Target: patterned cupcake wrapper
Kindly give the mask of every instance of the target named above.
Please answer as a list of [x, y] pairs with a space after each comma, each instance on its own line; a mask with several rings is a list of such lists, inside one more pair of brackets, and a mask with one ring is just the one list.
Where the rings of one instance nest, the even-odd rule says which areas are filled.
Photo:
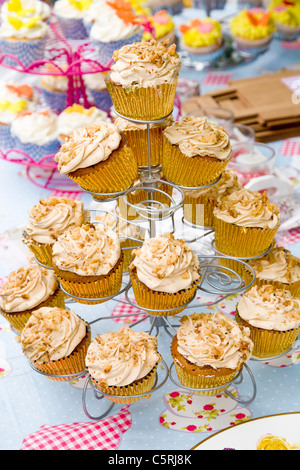
[[65, 92], [61, 92], [50, 90], [46, 88], [42, 87], [42, 96], [44, 101], [46, 105], [52, 109], [54, 111], [60, 112], [66, 108], [67, 95]]
[[104, 387], [99, 384], [96, 380], [91, 377], [92, 382], [95, 388], [102, 392], [106, 393], [114, 396], [106, 396], [107, 399], [115, 403], [122, 404], [128, 404], [136, 402], [144, 398], [148, 398], [152, 395], [148, 395], [143, 397], [139, 397], [129, 398], [134, 395], [139, 395], [145, 393], [149, 391], [150, 392], [153, 387], [155, 381], [157, 369], [158, 364], [156, 364], [153, 369], [149, 372], [147, 376], [130, 384], [126, 386], [114, 386]]
[[183, 212], [185, 220], [195, 225], [207, 227], [212, 229], [214, 222], [214, 217], [213, 212], [216, 205], [216, 199], [210, 199], [203, 195], [197, 197], [193, 197], [185, 194], [185, 197], [183, 205]]
[[228, 256], [246, 258], [250, 258], [262, 255], [266, 252], [273, 242], [279, 226], [273, 229], [266, 229], [254, 227], [244, 227], [228, 223], [214, 216], [215, 240], [215, 246], [217, 251]]
[[[283, 283], [279, 281], [275, 280], [270, 280], [258, 279], [256, 276], [253, 286], [257, 286], [260, 287], [266, 284], [271, 285], [272, 285], [277, 289], [282, 289], [289, 290], [291, 294], [294, 298], [298, 298], [300, 295], [300, 280], [297, 281], [292, 283]], [[243, 276], [247, 284], [251, 283], [252, 275], [250, 271], [245, 267], [243, 269]]]
[[38, 262], [39, 262], [43, 265], [49, 268], [52, 268], [52, 245], [48, 244], [40, 244], [31, 240], [25, 235], [23, 239], [24, 242], [35, 256]]
[[267, 37], [260, 40], [247, 40], [242, 38], [236, 37], [234, 37], [237, 46], [237, 50], [246, 53], [253, 55], [257, 55], [262, 53], [266, 51], [269, 47], [270, 43], [272, 39], [272, 36]]
[[53, 361], [43, 364], [39, 364], [33, 361], [33, 366], [42, 373], [56, 376], [58, 377], [47, 377], [51, 380], [56, 381], [68, 381], [73, 378], [63, 376], [78, 374], [85, 371], [86, 367], [85, 364], [85, 360], [88, 348], [91, 342], [91, 330], [89, 325], [87, 325], [87, 331], [86, 335], [78, 346], [74, 350], [69, 356]]
[[260, 328], [254, 327], [247, 322], [242, 319], [236, 310], [235, 318], [238, 323], [244, 326], [247, 326], [250, 330], [250, 338], [253, 342], [254, 346], [252, 354], [254, 357], [263, 358], [268, 358], [275, 357], [286, 352], [290, 350], [294, 343], [297, 339], [300, 329], [300, 327], [293, 329], [284, 331], [268, 330]]
[[200, 60], [203, 62], [207, 62], [211, 63], [216, 61], [223, 55], [224, 51], [224, 46], [222, 46], [215, 50], [208, 53], [202, 54], [194, 54], [190, 52], [189, 53], [189, 57], [195, 61]]
[[187, 187], [196, 187], [208, 185], [216, 181], [220, 176], [230, 161], [232, 156], [223, 161], [205, 157], [196, 156], [191, 158], [186, 156], [182, 153], [177, 145], [172, 145], [164, 135], [164, 142], [162, 160], [162, 171], [165, 177], [175, 184]]
[[[126, 135], [129, 145], [132, 149], [137, 161], [139, 167], [148, 167], [149, 163], [148, 152], [148, 134], [146, 129], [139, 130], [124, 131], [125, 136]], [[162, 134], [164, 127], [154, 127], [150, 129], [150, 146], [151, 166], [156, 166], [161, 164], [161, 158], [163, 147], [163, 134]]]
[[[138, 241], [129, 239], [124, 239], [119, 241], [121, 241], [121, 247], [123, 251], [124, 257], [123, 268], [123, 272], [127, 272], [132, 256], [132, 250], [142, 245], [144, 241]], [[123, 249], [125, 248], [133, 248], [131, 249]]]
[[20, 141], [16, 136], [15, 138], [15, 144], [16, 148], [24, 152], [32, 158], [35, 162], [39, 162], [42, 158], [48, 155], [56, 154], [58, 152], [60, 145], [59, 140], [57, 139], [52, 142], [48, 144], [42, 145], [33, 144], [29, 143], [24, 143]]
[[109, 111], [111, 109], [112, 105], [112, 101], [109, 93], [108, 90], [98, 91], [93, 90], [89, 90], [92, 97], [97, 108], [101, 109], [105, 111]]
[[108, 64], [112, 58], [115, 51], [121, 48], [126, 45], [141, 41], [142, 37], [142, 32], [139, 32], [129, 38], [121, 40], [108, 42], [109, 43], [102, 42], [91, 38], [91, 43], [97, 50], [98, 54], [98, 58], [100, 62], [103, 66]]
[[15, 148], [15, 140], [11, 133], [11, 130], [10, 125], [2, 124], [0, 124], [0, 146], [2, 150], [7, 150]]
[[[0, 39], [0, 43], [1, 55], [9, 54], [19, 59], [24, 67], [27, 67], [36, 61], [44, 59], [44, 54], [47, 38], [46, 36], [42, 38], [33, 40], [8, 40], [4, 38]], [[3, 63], [8, 66], [17, 67], [19, 66], [18, 62], [12, 58], [7, 57], [3, 59]]]
[[[92, 305], [94, 304], [98, 304], [108, 301], [107, 297], [117, 294], [122, 286], [123, 268], [123, 252], [122, 255], [117, 263], [107, 275], [99, 276], [99, 280], [86, 281], [82, 275], [81, 280], [71, 280], [64, 276], [64, 271], [59, 270], [53, 262], [53, 268], [57, 278], [60, 282], [63, 289], [68, 293], [70, 297], [75, 296], [74, 300], [79, 303]], [[95, 298], [98, 300], [91, 300]]]
[[62, 290], [58, 288], [50, 297], [39, 305], [31, 309], [25, 311], [12, 313], [6, 312], [1, 309], [0, 310], [1, 315], [9, 322], [11, 326], [15, 331], [16, 333], [21, 334], [24, 327], [32, 314], [32, 312], [40, 308], [45, 307], [54, 307], [65, 308], [65, 298], [64, 294]]
[[163, 84], [155, 86], [143, 87], [134, 86], [130, 87], [124, 87], [114, 84], [110, 79], [110, 73], [105, 77], [105, 81], [113, 102], [116, 111], [125, 117], [140, 120], [152, 121], [154, 120], [161, 119], [169, 115], [173, 110], [176, 92], [177, 80], [171, 84]]
[[[176, 293], [171, 294], [162, 292], [154, 291], [150, 289], [144, 284], [140, 282], [136, 274], [135, 270], [129, 269], [130, 276], [135, 299], [139, 307], [140, 307], [147, 311], [147, 308], [159, 311], [149, 311], [150, 315], [161, 316], [172, 316], [181, 312], [185, 309], [187, 303], [191, 301], [194, 295], [200, 280], [200, 276], [188, 289], [184, 289]], [[174, 308], [176, 310], [167, 311], [163, 311]]]
[[88, 36], [82, 19], [71, 19], [63, 18], [57, 15], [56, 15], [64, 35], [66, 39], [86, 39]]
[[78, 172], [73, 172], [68, 174], [68, 177], [78, 184], [84, 190], [96, 193], [106, 193], [102, 196], [92, 195], [96, 199], [106, 199], [110, 197], [111, 193], [127, 190], [137, 178], [138, 174], [138, 169], [136, 160], [130, 147], [123, 142], [118, 149], [114, 150], [108, 159], [94, 166], [92, 172], [88, 167], [85, 172], [83, 169]]

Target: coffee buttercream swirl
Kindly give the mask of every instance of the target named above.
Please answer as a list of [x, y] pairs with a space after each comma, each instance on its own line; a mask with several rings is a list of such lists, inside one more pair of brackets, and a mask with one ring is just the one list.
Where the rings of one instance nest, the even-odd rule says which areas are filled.
[[273, 247], [268, 254], [263, 257], [256, 260], [249, 261], [250, 266], [252, 266], [255, 271], [257, 279], [260, 279], [272, 281], [278, 281], [286, 284], [293, 283], [300, 280], [300, 263], [299, 259], [293, 256], [291, 252], [281, 247]]
[[130, 384], [137, 380], [141, 379], [147, 375], [161, 359], [160, 355], [157, 351], [157, 338], [150, 335], [144, 332], [139, 332], [132, 330], [125, 325], [122, 329], [114, 332], [109, 332], [96, 336], [88, 348], [86, 359], [86, 365], [91, 376], [102, 385], [107, 386], [125, 386]]
[[129, 269], [136, 269], [136, 273], [139, 280], [147, 286], [151, 290], [169, 293], [175, 293], [183, 289], [189, 288], [200, 276], [198, 271], [199, 267], [199, 261], [196, 255], [188, 245], [185, 240], [179, 239], [175, 239], [172, 234], [167, 233], [145, 240], [141, 248], [134, 249], [132, 253], [133, 259]]
[[253, 344], [250, 338], [250, 329], [240, 326], [232, 319], [217, 311], [213, 314], [195, 313], [189, 316], [182, 317], [181, 322], [182, 324], [177, 331], [178, 348], [178, 352], [189, 361], [194, 364], [201, 367], [210, 366], [215, 369], [222, 368], [237, 369], [251, 357], [253, 348]]

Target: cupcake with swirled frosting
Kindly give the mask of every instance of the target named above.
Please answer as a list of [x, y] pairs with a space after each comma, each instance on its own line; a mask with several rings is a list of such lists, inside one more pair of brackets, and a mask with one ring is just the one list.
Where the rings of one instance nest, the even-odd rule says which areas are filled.
[[[223, 391], [239, 372], [252, 355], [253, 344], [250, 338], [250, 329], [240, 325], [232, 319], [217, 311], [213, 313], [195, 313], [189, 316], [185, 316], [180, 320], [181, 325], [173, 339], [171, 346], [171, 352], [178, 377], [182, 385], [195, 389], [202, 389], [203, 391], [197, 393], [204, 395], [214, 395]], [[214, 388], [220, 386], [220, 389], [208, 390], [204, 390]]]
[[35, 310], [22, 331], [21, 340], [22, 351], [27, 358], [40, 372], [53, 375], [50, 379], [59, 381], [62, 380], [70, 380], [70, 375], [75, 375], [85, 371], [85, 358], [88, 347], [91, 341], [91, 334], [90, 329], [86, 323], [72, 310], [61, 308], [49, 308], [46, 307]]
[[176, 44], [169, 45], [168, 41], [160, 43], [154, 40], [147, 42], [138, 42], [125, 46], [115, 51], [113, 56], [115, 63], [111, 66], [111, 70], [105, 79], [107, 87], [109, 91], [116, 111], [124, 117], [140, 120], [149, 120], [151, 121], [164, 118], [171, 114], [174, 104], [176, 88], [181, 64], [179, 56], [176, 51]]
[[270, 13], [262, 8], [255, 7], [248, 10], [242, 10], [230, 20], [229, 26], [231, 33], [238, 47], [243, 49], [256, 50], [258, 51], [267, 47], [272, 40], [275, 29], [274, 21]]
[[273, 357], [281, 354], [289, 350], [298, 336], [300, 329], [300, 303], [298, 298], [293, 297], [291, 293], [286, 289], [277, 289], [272, 285], [266, 284], [262, 286], [255, 286], [248, 290], [242, 297], [238, 303], [236, 310], [236, 320], [242, 325], [249, 327], [251, 332], [251, 338], [254, 344], [253, 355], [260, 358]]
[[185, 307], [193, 298], [198, 284], [200, 282], [199, 261], [196, 255], [189, 246], [185, 240], [177, 239], [169, 233], [145, 240], [141, 248], [134, 249], [132, 253], [133, 258], [129, 267], [129, 271], [135, 298], [139, 306], [145, 309], [149, 308], [152, 314], [160, 316], [164, 316], [173, 315], [182, 311]]
[[93, 0], [58, 0], [54, 3], [53, 10], [56, 17], [59, 22], [63, 32], [64, 36], [68, 39], [84, 39], [88, 37], [84, 23], [84, 19], [88, 13], [93, 3]]
[[237, 257], [249, 258], [262, 255], [270, 248], [280, 224], [280, 213], [278, 207], [271, 203], [268, 198], [266, 193], [261, 193], [243, 188], [221, 199], [214, 211], [215, 242], [216, 248], [219, 252], [230, 256]]
[[133, 398], [129, 398], [133, 395], [142, 394], [151, 390], [153, 386], [156, 375], [156, 370], [161, 357], [157, 350], [157, 338], [143, 332], [132, 331], [129, 327], [125, 326], [123, 328], [114, 332], [109, 332], [96, 336], [89, 347], [86, 357], [86, 365], [93, 384], [100, 390], [112, 396], [106, 398], [110, 400], [119, 403], [131, 403], [140, 400], [141, 397]]
[[55, 273], [63, 288], [77, 301], [81, 303], [100, 303], [108, 297], [117, 293], [122, 285], [123, 256], [118, 236], [116, 232], [100, 224], [84, 224], [79, 227], [66, 231], [60, 235], [53, 246], [52, 263]]
[[37, 204], [30, 209], [29, 214], [29, 219], [25, 227], [23, 237], [23, 241], [33, 253], [39, 262], [48, 267], [52, 267], [52, 248], [57, 239], [65, 230], [69, 230], [85, 223], [89, 222], [90, 218], [89, 211], [85, 210], [82, 202], [63, 197], [49, 197], [40, 200]]
[[58, 164], [58, 169], [61, 174], [65, 174], [82, 188], [87, 191], [94, 193], [94, 199], [104, 199], [109, 197], [109, 193], [121, 192], [128, 189], [137, 178], [138, 168], [134, 155], [125, 138], [113, 123], [101, 121], [74, 130], [68, 137], [55, 156], [55, 160]]
[[165, 176], [175, 184], [187, 187], [195, 187], [207, 185], [215, 182], [222, 173], [232, 158], [232, 150], [230, 140], [225, 130], [213, 123], [208, 122], [206, 118], [187, 116], [182, 116], [175, 122], [164, 130], [164, 142], [162, 160], [162, 170]]
[[0, 292], [0, 312], [3, 317], [7, 319], [10, 324], [17, 333], [21, 332], [32, 313], [35, 309], [48, 306], [64, 307], [64, 297], [53, 271], [43, 268], [33, 261], [15, 271], [11, 272], [6, 280], [1, 287]]
[[299, 2], [295, 1], [280, 1], [274, 0], [270, 2], [268, 7], [275, 24], [277, 36], [282, 40], [296, 40], [300, 33], [300, 6]]

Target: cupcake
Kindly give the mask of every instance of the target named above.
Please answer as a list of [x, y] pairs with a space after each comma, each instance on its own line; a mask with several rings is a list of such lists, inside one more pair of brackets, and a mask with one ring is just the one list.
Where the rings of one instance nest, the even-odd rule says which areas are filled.
[[0, 17], [1, 21], [5, 21], [8, 15], [14, 17], [20, 18], [26, 21], [33, 19], [31, 18], [39, 17], [42, 21], [47, 22], [50, 20], [51, 12], [50, 6], [44, 1], [38, 0], [10, 0], [4, 2], [1, 7]]
[[[17, 67], [28, 67], [35, 62], [43, 59], [45, 50], [46, 43], [49, 33], [49, 26], [37, 16], [25, 21], [22, 17], [7, 15], [7, 17], [1, 19], [0, 34], [0, 42], [1, 54], [3, 57], [6, 53], [13, 56], [16, 58], [6, 57], [3, 58], [3, 63], [8, 66]], [[21, 66], [19, 63], [16, 59], [20, 60]]]
[[238, 47], [244, 49], [256, 52], [259, 52], [263, 50], [268, 46], [272, 39], [275, 31], [275, 25], [270, 13], [265, 11], [261, 8], [252, 8], [252, 9], [240, 11], [230, 22], [230, 29], [233, 37]]
[[101, 335], [97, 334], [89, 346], [86, 357], [86, 366], [93, 385], [98, 390], [109, 395], [106, 398], [116, 403], [127, 404], [135, 402], [143, 397], [134, 397], [152, 390], [155, 381], [157, 366], [161, 361], [161, 357], [157, 350], [157, 338], [150, 335], [144, 332], [135, 332], [125, 325], [122, 329], [112, 332], [107, 332]]
[[177, 53], [175, 43], [170, 46], [165, 43], [159, 43], [154, 40], [147, 42], [141, 42], [125, 46], [114, 52], [114, 57], [115, 63], [111, 67], [111, 71], [106, 77], [106, 84], [110, 93], [116, 112], [125, 117], [140, 120], [158, 120], [166, 117], [172, 113], [174, 103], [176, 88], [180, 67], [180, 59]]
[[169, 40], [171, 44], [176, 42], [175, 24], [171, 15], [165, 10], [159, 10], [153, 15], [149, 17], [150, 24], [153, 30], [153, 36], [149, 31], [145, 31], [143, 35], [143, 40], [146, 41], [152, 40], [154, 38], [157, 42], [161, 42], [167, 40]]
[[[137, 124], [120, 117], [117, 117], [114, 121], [114, 123], [120, 132], [124, 133], [135, 156], [139, 167], [148, 168], [149, 164], [148, 135], [146, 124]], [[173, 122], [173, 117], [171, 116], [162, 121], [162, 122], [150, 124], [150, 144], [151, 166], [156, 166], [161, 164], [161, 161], [163, 149], [163, 130]]]
[[232, 151], [229, 137], [224, 129], [217, 126], [216, 124], [208, 122], [206, 118], [189, 116], [182, 116], [175, 122], [164, 130], [164, 145], [162, 157], [162, 170], [166, 178], [176, 185], [187, 187], [196, 187], [209, 185], [217, 180], [225, 169], [232, 157]]
[[[66, 75], [50, 75], [43, 75], [40, 79], [40, 83], [42, 95], [44, 101], [46, 105], [51, 109], [57, 112], [61, 111], [66, 107], [67, 99], [67, 94], [69, 85], [69, 81]], [[46, 66], [49, 70], [49, 72], [54, 72], [54, 67]]]
[[44, 156], [55, 154], [59, 148], [57, 121], [57, 115], [49, 110], [37, 110], [32, 112], [24, 111], [15, 118], [11, 126], [11, 133], [15, 141], [15, 146], [30, 156], [34, 161], [39, 162]]
[[34, 262], [29, 262], [26, 266], [10, 273], [7, 279], [2, 285], [0, 289], [0, 313], [10, 324], [17, 333], [21, 333], [26, 323], [29, 319], [35, 309], [43, 307], [64, 307], [64, 297], [56, 278], [52, 270], [45, 269]]
[[87, 109], [83, 106], [75, 103], [67, 108], [59, 114], [58, 119], [58, 130], [60, 141], [64, 142], [69, 135], [75, 130], [79, 128], [84, 127], [99, 121], [111, 122], [111, 121], [106, 112], [95, 107], [91, 107]]
[[94, 197], [96, 199], [103, 199], [108, 198], [111, 193], [121, 192], [128, 189], [137, 178], [138, 168], [135, 157], [124, 136], [122, 136], [114, 124], [103, 121], [99, 121], [88, 126], [77, 129], [71, 133], [55, 156], [55, 160], [58, 164], [58, 169], [60, 173], [65, 174], [79, 185], [83, 189], [89, 192], [95, 193]]
[[185, 199], [183, 205], [183, 211], [185, 220], [195, 225], [203, 226], [211, 228], [214, 226], [214, 209], [216, 206], [219, 199], [228, 195], [235, 191], [242, 189], [242, 185], [237, 175], [230, 169], [225, 169], [220, 180], [215, 184], [205, 189], [199, 190], [184, 190]]
[[181, 48], [193, 55], [200, 56], [212, 61], [220, 57], [223, 51], [223, 40], [221, 24], [217, 21], [210, 18], [205, 18], [203, 19], [192, 19], [188, 25], [180, 25], [179, 29], [182, 34], [181, 41]]
[[266, 284], [261, 286], [254, 286], [245, 293], [238, 303], [236, 310], [236, 319], [239, 324], [250, 328], [250, 336], [254, 344], [253, 356], [261, 358], [266, 358], [280, 355], [288, 351], [296, 340], [300, 330], [300, 303], [287, 289], [277, 289], [271, 285]]
[[112, 104], [112, 101], [104, 80], [107, 72], [98, 72], [96, 73], [91, 73], [83, 75], [84, 84], [86, 88], [90, 94], [97, 108], [108, 112], [111, 108]]
[[38, 262], [48, 267], [52, 267], [52, 248], [57, 239], [65, 230], [69, 230], [89, 222], [90, 217], [88, 211], [84, 209], [82, 202], [63, 197], [47, 197], [49, 198], [40, 199], [39, 203], [32, 207], [29, 212], [29, 219], [23, 235], [23, 241], [35, 256]]
[[160, 9], [164, 9], [171, 15], [175, 15], [179, 14], [183, 11], [184, 5], [183, 1], [181, 0], [146, 0], [144, 4], [145, 7], [151, 9], [153, 13], [157, 13], [155, 12], [162, 10]]
[[199, 265], [199, 260], [185, 241], [181, 239], [175, 239], [172, 234], [167, 233], [145, 240], [141, 248], [134, 249], [132, 253], [133, 257], [129, 267], [129, 271], [134, 295], [138, 305], [145, 310], [150, 309], [149, 313], [160, 316], [164, 316], [173, 315], [182, 311], [185, 307], [193, 298], [200, 280]]
[[171, 353], [179, 381], [183, 386], [194, 389], [201, 389], [200, 395], [217, 395], [226, 389], [241, 370], [252, 354], [253, 344], [250, 338], [250, 329], [240, 325], [232, 319], [217, 311], [213, 313], [195, 313], [189, 316], [182, 316], [181, 325], [172, 341], [171, 348]]
[[67, 39], [83, 39], [87, 38], [87, 33], [84, 24], [84, 19], [92, 4], [93, 0], [58, 0], [54, 2], [53, 11], [61, 27], [63, 33]]
[[234, 257], [250, 258], [262, 255], [270, 248], [280, 224], [280, 216], [279, 209], [273, 204], [269, 200], [266, 193], [261, 193], [243, 188], [221, 199], [214, 211], [215, 245], [217, 252]]
[[261, 286], [265, 284], [271, 284], [279, 289], [286, 289], [290, 291], [293, 297], [300, 297], [300, 259], [296, 257], [288, 250], [283, 247], [275, 247], [274, 245], [266, 255], [260, 258], [248, 261], [248, 264], [254, 269], [256, 276], [255, 285]]
[[279, 39], [284, 40], [296, 40], [300, 34], [300, 3], [294, 2], [288, 2], [284, 1], [280, 2], [274, 1], [269, 4], [269, 10], [275, 24], [276, 30], [276, 35]]
[[85, 371], [85, 357], [91, 341], [90, 327], [72, 310], [54, 307], [54, 308], [45, 307], [35, 310], [23, 329], [21, 336], [21, 345], [23, 353], [32, 365], [40, 372], [46, 374], [50, 374], [50, 379], [58, 381], [70, 380], [73, 375], [79, 374]]
[[[128, 44], [141, 41], [143, 33], [143, 28], [141, 24], [141, 18], [135, 14], [129, 2], [122, 0], [113, 0], [101, 5], [101, 12], [97, 17], [90, 29], [89, 36], [92, 43], [97, 49], [100, 62], [104, 65], [108, 64], [112, 59], [114, 51]], [[97, 8], [97, 4], [96, 2], [95, 8]]]
[[108, 297], [117, 294], [122, 284], [123, 256], [117, 233], [100, 224], [95, 225], [89, 224], [84, 224], [79, 227], [63, 232], [58, 238], [53, 246], [52, 257], [52, 264], [56, 275], [65, 291], [78, 302], [90, 304], [103, 302]]
[[36, 94], [31, 86], [24, 84], [13, 82], [1, 82], [0, 85], [0, 145], [2, 149], [9, 149], [14, 148], [15, 141], [11, 133], [11, 125], [15, 118], [23, 112], [27, 110], [35, 110], [38, 103], [38, 100]]

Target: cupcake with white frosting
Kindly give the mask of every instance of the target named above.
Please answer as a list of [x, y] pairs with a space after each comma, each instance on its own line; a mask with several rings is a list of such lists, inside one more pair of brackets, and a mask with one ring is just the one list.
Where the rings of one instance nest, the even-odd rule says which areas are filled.
[[249, 258], [262, 255], [270, 248], [280, 224], [280, 213], [278, 207], [271, 203], [265, 193], [261, 193], [243, 188], [230, 194], [222, 198], [214, 210], [215, 244], [217, 251], [230, 256], [237, 257]]
[[100, 121], [78, 129], [71, 133], [55, 156], [55, 160], [58, 164], [58, 169], [60, 173], [65, 174], [85, 190], [94, 193], [94, 198], [104, 199], [109, 197], [109, 193], [113, 193], [126, 190], [130, 187], [137, 177], [138, 169], [137, 163], [132, 151], [124, 137], [118, 130], [114, 124], [103, 121]]
[[102, 110], [95, 107], [86, 108], [83, 106], [76, 103], [68, 107], [61, 112], [58, 117], [58, 130], [60, 141], [64, 142], [69, 135], [75, 130], [79, 128], [84, 127], [99, 121], [111, 122], [111, 121], [106, 112]]
[[85, 357], [91, 341], [91, 334], [90, 329], [84, 320], [77, 316], [73, 310], [62, 308], [49, 308], [45, 307], [35, 310], [23, 329], [21, 336], [21, 345], [23, 353], [36, 369], [45, 374], [51, 374], [50, 379], [57, 381], [70, 380], [70, 376], [85, 372]]
[[232, 150], [229, 137], [225, 130], [213, 123], [208, 122], [206, 118], [189, 116], [181, 116], [179, 120], [167, 127], [164, 131], [164, 144], [162, 160], [162, 170], [165, 176], [171, 181], [176, 184], [187, 187], [195, 187], [208, 185], [216, 181], [220, 176], [232, 158]]
[[254, 344], [253, 356], [261, 358], [273, 357], [282, 354], [290, 349], [297, 338], [300, 330], [300, 304], [299, 299], [294, 298], [288, 289], [277, 289], [272, 285], [266, 284], [261, 286], [255, 286], [248, 290], [242, 297], [238, 303], [236, 310], [236, 320], [241, 324], [250, 328], [251, 335], [250, 336]]
[[48, 267], [52, 267], [52, 248], [58, 237], [66, 230], [72, 229], [90, 221], [89, 211], [84, 209], [83, 202], [73, 200], [69, 198], [61, 197], [47, 197], [49, 198], [40, 199], [38, 203], [31, 208], [28, 215], [28, 219], [23, 236], [23, 241], [33, 253], [39, 262]]
[[38, 162], [43, 156], [55, 154], [59, 148], [57, 121], [57, 115], [49, 110], [37, 110], [32, 112], [26, 111], [17, 116], [15, 120], [12, 122], [11, 129], [12, 136], [14, 137], [16, 147], [24, 152]]
[[0, 292], [0, 313], [10, 324], [17, 333], [20, 333], [29, 319], [35, 309], [48, 306], [64, 307], [64, 297], [53, 271], [43, 268], [33, 261], [15, 271], [11, 272], [6, 280], [1, 287]]
[[240, 371], [245, 363], [249, 360], [252, 354], [253, 344], [250, 338], [250, 329], [240, 325], [232, 319], [217, 311], [213, 313], [195, 313], [189, 316], [185, 316], [180, 320], [181, 324], [171, 344], [171, 352], [178, 377], [182, 385], [195, 389], [202, 389], [201, 392], [195, 392], [203, 395], [214, 395], [222, 392]]
[[[116, 232], [105, 227], [101, 224], [84, 224], [79, 227], [66, 231], [60, 235], [53, 246], [52, 257], [52, 264], [56, 275], [65, 291], [77, 301], [81, 303], [100, 303], [106, 300], [106, 298], [115, 294], [119, 291], [122, 283], [123, 261], [123, 256], [118, 236]], [[98, 299], [96, 301], [88, 299]]]
[[87, 33], [83, 21], [92, 4], [93, 4], [93, 0], [80, 0], [76, 1], [68, 0], [57, 0], [54, 4], [53, 10], [55, 15], [59, 22], [63, 33], [67, 39], [83, 39], [87, 38]]
[[176, 45], [163, 42], [161, 43], [154, 40], [147, 42], [138, 42], [124, 46], [120, 49], [115, 51], [113, 56], [115, 63], [111, 66], [111, 70], [105, 80], [113, 102], [116, 111], [124, 117], [140, 120], [156, 120], [169, 116], [173, 110], [177, 82], [181, 64], [180, 59], [176, 51]]
[[101, 109], [105, 111], [109, 111], [112, 105], [112, 101], [109, 93], [106, 86], [105, 81], [105, 77], [107, 74], [107, 72], [98, 72], [94, 73], [88, 73], [83, 76], [84, 83], [86, 88], [90, 94], [97, 108]]
[[101, 335], [98, 334], [92, 341], [88, 349], [86, 357], [86, 365], [93, 384], [99, 390], [110, 395], [106, 397], [112, 401], [118, 403], [127, 404], [140, 400], [142, 397], [130, 398], [131, 396], [142, 394], [151, 390], [155, 380], [157, 367], [162, 358], [157, 350], [157, 338], [150, 335], [144, 332], [139, 332], [132, 330], [125, 325], [123, 328], [114, 332], [107, 332]]
[[173, 315], [180, 312], [184, 309], [186, 304], [192, 300], [200, 280], [199, 265], [199, 261], [196, 255], [188, 245], [185, 240], [179, 239], [175, 239], [172, 234], [168, 233], [145, 240], [141, 248], [134, 249], [132, 253], [133, 258], [129, 267], [129, 271], [135, 298], [139, 306], [145, 309], [149, 308], [152, 314], [160, 316], [164, 316]]
[[0, 18], [4, 21], [6, 20], [8, 15], [14, 17], [20, 18], [27, 21], [33, 18], [38, 17], [45, 22], [49, 21], [51, 14], [51, 10], [49, 5], [45, 1], [37, 0], [22, 0], [18, 1], [12, 0], [8, 0], [3, 3], [1, 7]]

